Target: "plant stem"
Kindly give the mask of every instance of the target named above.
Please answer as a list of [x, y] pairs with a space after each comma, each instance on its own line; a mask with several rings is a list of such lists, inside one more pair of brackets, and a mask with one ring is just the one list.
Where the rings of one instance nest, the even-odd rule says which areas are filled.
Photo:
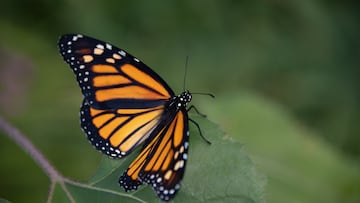
[[18, 145], [20, 146], [20, 148], [30, 155], [30, 156], [42, 169], [49, 177], [52, 180], [62, 180], [62, 176], [60, 174], [50, 163], [37, 148], [33, 145], [29, 139], [28, 139], [18, 130], [5, 121], [4, 119], [0, 117], [0, 128], [5, 134], [6, 135]]
[[30, 156], [40, 167], [47, 174], [51, 181], [51, 184], [47, 202], [51, 202], [53, 195], [56, 182], [59, 183], [61, 188], [63, 189], [66, 195], [69, 199], [71, 203], [75, 203], [76, 202], [64, 182], [64, 178], [53, 166], [36, 147], [32, 144], [30, 140], [25, 137], [19, 130], [7, 123], [4, 119], [0, 117], [0, 129], [2, 129], [8, 137], [12, 140]]

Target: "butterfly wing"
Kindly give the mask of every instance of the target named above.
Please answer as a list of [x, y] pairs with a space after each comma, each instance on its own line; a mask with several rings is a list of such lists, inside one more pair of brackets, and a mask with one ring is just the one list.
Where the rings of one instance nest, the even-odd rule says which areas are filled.
[[160, 122], [160, 118], [164, 108], [160, 106], [152, 108], [136, 109], [96, 109], [93, 107], [84, 99], [80, 112], [81, 122], [81, 126], [83, 130], [87, 135], [89, 140], [95, 148], [101, 151], [105, 154], [112, 157], [117, 158], [128, 155], [130, 153], [147, 138]]
[[167, 201], [173, 198], [180, 187], [180, 182], [183, 178], [187, 156], [189, 142], [188, 119], [186, 109], [182, 109], [171, 116], [156, 128], [151, 135], [152, 139], [145, 145], [139, 155], [132, 163], [124, 174], [120, 177], [119, 184], [126, 190], [136, 190], [138, 186], [145, 182], [152, 186], [160, 199]]
[[82, 35], [69, 34], [61, 37], [58, 43], [61, 54], [66, 62], [68, 63], [75, 74], [79, 85], [84, 96], [83, 103], [81, 109], [81, 126], [87, 135], [91, 143], [99, 150], [112, 157], [121, 157], [126, 155], [133, 150], [147, 138], [160, 122], [160, 118], [164, 111], [165, 105], [167, 101], [174, 96], [173, 92], [163, 79], [142, 62], [126, 52], [110, 44]]

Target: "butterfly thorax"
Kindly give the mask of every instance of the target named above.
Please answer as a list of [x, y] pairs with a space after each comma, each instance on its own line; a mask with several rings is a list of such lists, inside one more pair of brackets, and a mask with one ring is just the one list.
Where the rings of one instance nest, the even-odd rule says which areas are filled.
[[176, 110], [177, 111], [183, 108], [186, 108], [187, 104], [191, 101], [192, 97], [191, 93], [188, 91], [184, 91], [179, 95], [172, 98], [171, 99], [168, 105], [169, 109], [171, 109], [175, 108]]

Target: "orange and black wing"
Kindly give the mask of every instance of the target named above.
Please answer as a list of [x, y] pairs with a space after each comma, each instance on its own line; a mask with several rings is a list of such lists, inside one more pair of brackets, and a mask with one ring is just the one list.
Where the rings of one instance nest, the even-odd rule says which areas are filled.
[[136, 190], [141, 183], [146, 183], [152, 186], [160, 199], [167, 201], [173, 198], [180, 187], [180, 182], [183, 178], [187, 157], [189, 142], [188, 120], [186, 108], [181, 110], [170, 116], [168, 120], [164, 120], [153, 132], [151, 136], [153, 139], [149, 139], [136, 159], [132, 163], [124, 174], [120, 178], [119, 183], [126, 191], [131, 190]]
[[82, 35], [69, 34], [61, 37], [58, 43], [61, 54], [66, 62], [68, 63], [75, 74], [79, 85], [84, 96], [80, 117], [81, 117], [81, 126], [91, 142], [97, 149], [112, 157], [121, 157], [126, 155], [136, 148], [140, 144], [146, 140], [154, 129], [158, 126], [166, 104], [170, 98], [174, 97], [174, 93], [161, 77], [139, 60], [126, 52], [112, 45], [102, 41]]

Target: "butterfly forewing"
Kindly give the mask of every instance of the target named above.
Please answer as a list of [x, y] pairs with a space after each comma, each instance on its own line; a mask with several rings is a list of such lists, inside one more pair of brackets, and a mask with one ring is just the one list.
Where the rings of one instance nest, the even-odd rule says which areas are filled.
[[152, 107], [163, 104], [170, 98], [174, 96], [173, 92], [167, 84], [152, 70], [139, 60], [126, 52], [108, 43], [104, 42], [82, 35], [63, 35], [59, 41], [59, 49], [64, 59], [70, 66], [74, 72], [82, 92], [89, 104], [94, 107], [101, 108], [127, 108]]

